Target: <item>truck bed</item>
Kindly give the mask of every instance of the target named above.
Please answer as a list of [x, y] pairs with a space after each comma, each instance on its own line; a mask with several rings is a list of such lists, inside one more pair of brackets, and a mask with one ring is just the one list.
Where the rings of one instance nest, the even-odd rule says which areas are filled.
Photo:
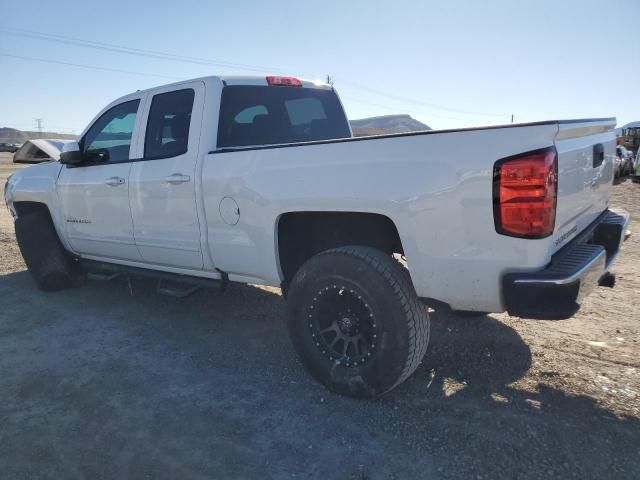
[[[509, 271], [534, 271], [546, 267], [553, 254], [590, 224], [607, 207], [608, 193], [613, 176], [614, 134], [615, 118], [541, 122], [462, 129], [405, 133], [291, 144], [211, 150], [203, 162], [202, 173], [203, 210], [207, 220], [207, 242], [212, 263], [233, 277], [279, 286], [281, 275], [271, 239], [279, 217], [289, 211], [337, 211], [378, 213], [389, 217], [398, 229], [415, 288], [420, 296], [434, 298], [462, 310], [503, 311], [505, 307], [500, 295], [500, 278]], [[493, 222], [493, 165], [501, 158], [552, 146], [558, 151], [558, 187], [556, 225], [552, 237], [524, 240], [497, 234]], [[235, 198], [242, 216], [244, 228], [235, 228], [220, 221], [219, 204], [223, 197]], [[593, 168], [593, 147], [602, 144], [604, 160], [598, 168]]]

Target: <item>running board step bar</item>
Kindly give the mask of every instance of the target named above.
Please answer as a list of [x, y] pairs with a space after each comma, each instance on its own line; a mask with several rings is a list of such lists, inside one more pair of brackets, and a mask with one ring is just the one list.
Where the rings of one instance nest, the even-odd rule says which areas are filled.
[[122, 275], [121, 274], [120, 272], [108, 273], [88, 272], [87, 274], [87, 278], [91, 280], [98, 281], [110, 281]]
[[169, 296], [176, 298], [184, 298], [190, 296], [201, 288], [201, 286], [182, 282], [169, 282], [159, 278], [156, 290], [158, 294], [162, 295]]
[[229, 281], [227, 273], [219, 270], [218, 271], [222, 278], [215, 279], [170, 273], [145, 268], [133, 267], [84, 259], [79, 259], [79, 265], [88, 272], [88, 278], [98, 280], [105, 281], [112, 280], [122, 275], [152, 278], [158, 280], [157, 291], [160, 294], [172, 296], [178, 298], [183, 298], [195, 292], [200, 288], [205, 288], [216, 289], [222, 292], [226, 290]]

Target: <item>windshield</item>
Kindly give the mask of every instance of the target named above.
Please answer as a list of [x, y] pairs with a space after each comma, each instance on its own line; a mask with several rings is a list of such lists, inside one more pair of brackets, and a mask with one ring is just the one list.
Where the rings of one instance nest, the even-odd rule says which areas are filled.
[[228, 86], [223, 89], [218, 134], [218, 148], [305, 142], [341, 138], [349, 138], [351, 134], [346, 116], [334, 91], [313, 88], [261, 86]]

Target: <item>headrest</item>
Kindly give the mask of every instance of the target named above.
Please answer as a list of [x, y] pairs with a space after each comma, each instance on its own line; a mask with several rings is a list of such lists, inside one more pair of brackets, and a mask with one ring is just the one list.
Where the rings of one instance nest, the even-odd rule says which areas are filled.
[[171, 134], [174, 139], [186, 139], [188, 135], [189, 128], [190, 122], [190, 114], [176, 114], [171, 122]]
[[254, 117], [252, 123], [254, 126], [262, 128], [267, 127], [271, 125], [271, 120], [268, 114], [259, 114]]

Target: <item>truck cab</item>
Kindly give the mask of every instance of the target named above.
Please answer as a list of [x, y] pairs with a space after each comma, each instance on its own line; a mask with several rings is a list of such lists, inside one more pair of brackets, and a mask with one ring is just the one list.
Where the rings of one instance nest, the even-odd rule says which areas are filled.
[[[82, 134], [78, 148], [83, 160], [79, 166], [69, 165], [62, 169], [56, 184], [65, 238], [71, 251], [80, 252], [85, 256], [198, 270], [214, 267], [202, 250], [200, 221], [203, 206], [196, 201], [197, 160], [210, 151], [240, 147], [351, 137], [351, 131], [338, 98], [332, 88], [325, 84], [300, 83], [300, 89], [278, 88], [276, 77], [259, 81], [250, 77], [210, 77], [136, 93], [119, 99], [106, 107]], [[202, 115], [206, 112], [221, 112], [217, 115]]]

